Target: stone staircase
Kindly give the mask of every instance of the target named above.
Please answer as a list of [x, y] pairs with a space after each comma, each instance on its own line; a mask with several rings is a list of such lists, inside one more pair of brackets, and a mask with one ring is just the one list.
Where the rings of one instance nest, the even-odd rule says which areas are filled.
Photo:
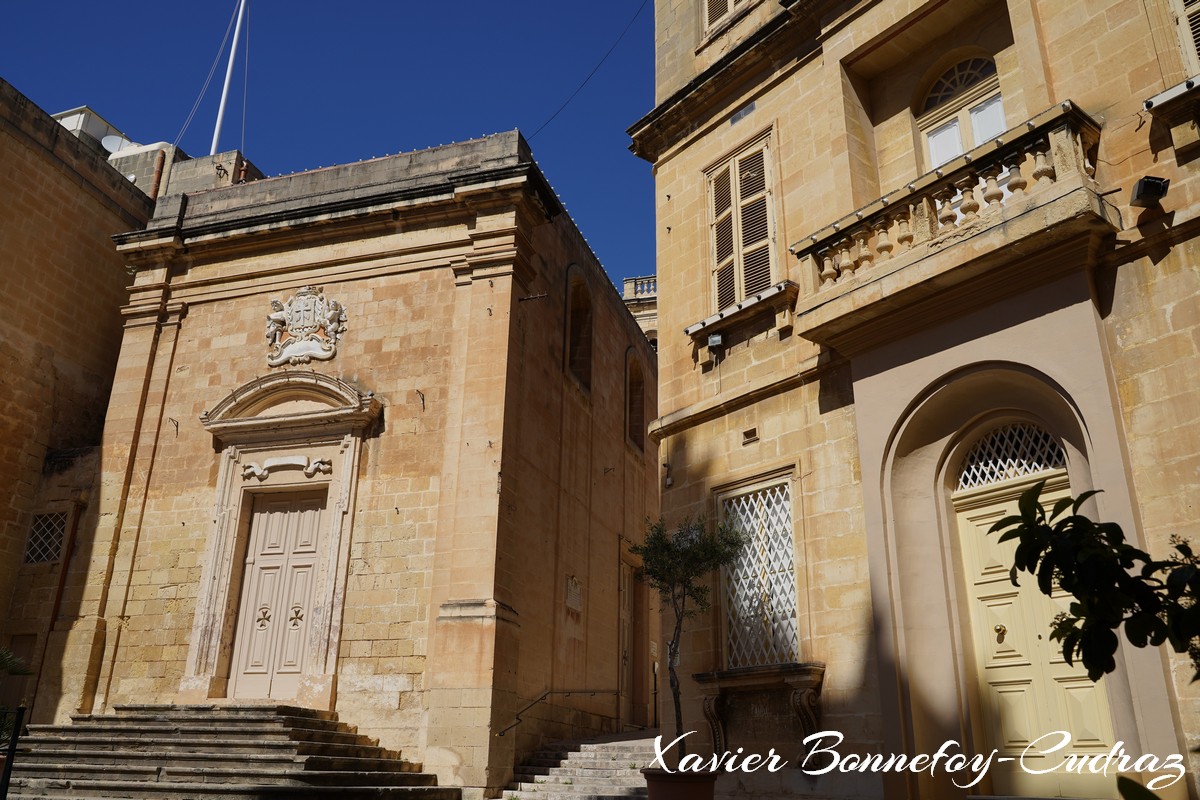
[[647, 796], [646, 784], [639, 770], [649, 765], [654, 756], [654, 737], [657, 733], [640, 732], [585, 741], [555, 743], [540, 751], [516, 769], [514, 782], [501, 795], [506, 800], [617, 800], [621, 798], [643, 798]]
[[436, 787], [436, 776], [420, 772], [419, 768], [338, 720], [335, 713], [283, 706], [172, 706], [124, 705], [109, 715], [73, 715], [71, 725], [29, 725], [29, 734], [20, 740], [7, 800], [97, 800], [112, 798], [147, 800], [425, 800], [462, 800], [459, 788]]

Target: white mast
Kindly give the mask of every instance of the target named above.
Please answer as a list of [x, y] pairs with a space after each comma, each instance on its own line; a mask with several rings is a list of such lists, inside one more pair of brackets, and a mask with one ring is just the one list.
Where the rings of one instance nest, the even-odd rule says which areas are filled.
[[219, 141], [232, 75], [245, 8], [246, 0], [240, 0], [231, 51], [229, 59], [215, 128], [210, 151], [210, 155], [215, 155], [218, 151]]

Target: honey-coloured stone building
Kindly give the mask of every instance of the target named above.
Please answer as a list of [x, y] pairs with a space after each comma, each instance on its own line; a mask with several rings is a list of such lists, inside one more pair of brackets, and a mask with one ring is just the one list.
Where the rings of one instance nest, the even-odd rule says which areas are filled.
[[651, 653], [658, 620], [628, 550], [657, 511], [658, 459], [644, 425], [655, 413], [656, 361], [651, 347], [515, 131], [433, 149], [270, 179], [250, 180], [219, 163], [182, 162], [196, 175], [160, 196], [144, 227], [133, 218], [116, 232], [113, 258], [132, 278], [99, 457], [98, 479], [70, 533], [71, 553], [58, 561], [55, 604], [14, 599], [14, 620], [35, 632], [46, 615], [31, 714], [42, 723], [134, 704], [243, 706], [284, 705], [331, 712], [471, 797], [497, 796], [519, 759], [549, 739], [616, 731], [653, 722]]
[[[653, 164], [656, 181], [660, 417], [650, 425], [672, 479], [661, 500], [667, 518], [700, 512], [752, 522], [756, 550], [713, 586], [721, 601], [684, 644], [685, 727], [715, 745], [801, 753], [801, 738], [817, 729], [843, 733], [842, 753], [934, 753], [948, 740], [967, 753], [999, 753], [985, 780], [969, 789], [954, 786], [944, 773], [804, 776], [799, 770], [722, 779], [717, 792], [759, 797], [1116, 797], [1115, 775], [1050, 769], [1058, 760], [1107, 754], [1120, 742], [1128, 753], [1190, 758], [1189, 774], [1161, 796], [1197, 797], [1200, 696], [1189, 659], [1160, 648], [1120, 648], [1117, 670], [1096, 684], [1064, 662], [1049, 621], [1067, 602], [1009, 582], [1012, 554], [985, 533], [1024, 489], [1043, 479], [1057, 495], [1100, 489], [1083, 513], [1120, 524], [1135, 545], [1165, 559], [1174, 533], [1200, 542], [1200, 410], [1195, 389], [1200, 369], [1200, 179], [1197, 170], [1200, 6], [1192, 2], [1104, 0], [656, 0], [656, 106], [630, 128], [634, 151]], [[1015, 759], [1044, 734], [1071, 731], [1070, 744], [1020, 770]]]

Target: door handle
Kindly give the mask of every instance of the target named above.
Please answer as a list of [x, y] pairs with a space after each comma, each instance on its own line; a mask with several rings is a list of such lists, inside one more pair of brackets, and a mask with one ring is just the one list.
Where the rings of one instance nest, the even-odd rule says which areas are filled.
[[997, 636], [997, 643], [1002, 643], [1007, 633], [1007, 629], [1005, 625], [1001, 624], [996, 624], [993, 629]]

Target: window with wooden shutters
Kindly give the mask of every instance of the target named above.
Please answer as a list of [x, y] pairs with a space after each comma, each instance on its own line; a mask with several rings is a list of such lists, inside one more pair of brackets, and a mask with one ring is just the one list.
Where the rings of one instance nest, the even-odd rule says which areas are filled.
[[1174, 0], [1173, 4], [1179, 31], [1180, 41], [1189, 75], [1200, 72], [1200, 0]]
[[768, 168], [769, 152], [766, 140], [760, 140], [711, 172], [709, 176], [713, 264], [713, 288], [716, 310], [721, 310], [772, 285], [772, 232]]
[[706, 29], [711, 29], [731, 15], [734, 11], [748, 4], [751, 0], [704, 0], [705, 8]]

